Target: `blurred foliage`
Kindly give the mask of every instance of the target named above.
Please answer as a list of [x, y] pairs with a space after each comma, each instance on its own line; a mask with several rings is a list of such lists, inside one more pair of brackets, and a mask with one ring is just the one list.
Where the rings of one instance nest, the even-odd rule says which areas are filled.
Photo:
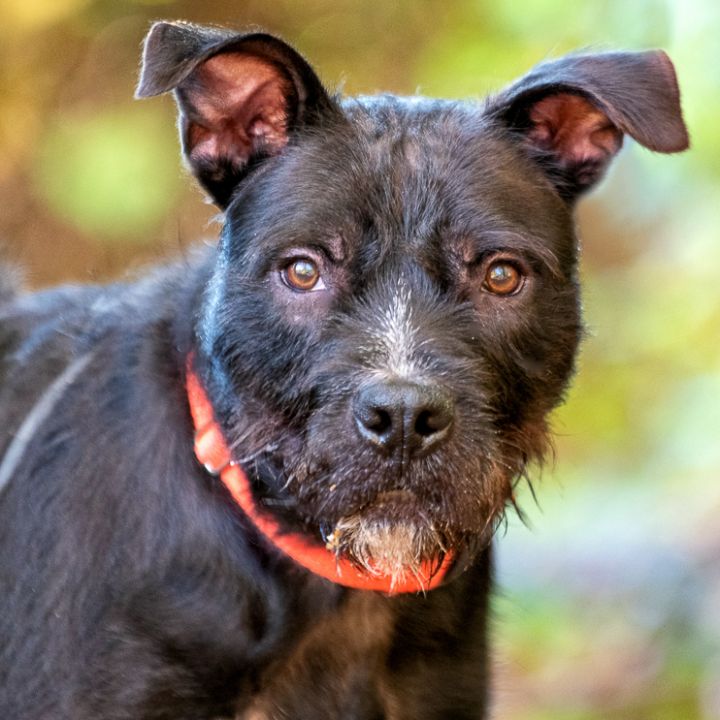
[[138, 237], [174, 207], [179, 190], [178, 175], [175, 169], [177, 145], [162, 118], [141, 108], [132, 112], [110, 112], [62, 116], [51, 122], [38, 155], [36, 183], [41, 197], [52, 211], [86, 233], [97, 233], [98, 239], [115, 241]]
[[719, 720], [720, 716], [720, 248], [718, 212], [720, 205], [720, 4], [715, 0], [591, 0], [582, 3], [542, 0], [515, 3], [486, 0], [392, 0], [370, 4], [361, 0], [205, 0], [3, 0], [0, 6], [0, 233], [4, 254], [25, 264], [32, 287], [65, 280], [103, 280], [149, 260], [173, 256], [188, 244], [216, 232], [207, 225], [215, 212], [182, 177], [170, 98], [139, 104], [132, 100], [141, 39], [151, 19], [162, 17], [235, 25], [259, 24], [285, 36], [313, 61], [327, 83], [351, 93], [381, 90], [477, 98], [502, 86], [540, 60], [575, 48], [664, 47], [677, 65], [694, 150], [679, 157], [659, 157], [628, 145], [600, 190], [580, 204], [586, 314], [589, 330], [569, 400], [556, 414], [557, 460], [538, 484], [539, 506], [524, 492], [521, 500], [532, 521], [530, 531], [513, 519], [499, 546], [499, 590], [495, 612], [496, 717], [506, 720]]

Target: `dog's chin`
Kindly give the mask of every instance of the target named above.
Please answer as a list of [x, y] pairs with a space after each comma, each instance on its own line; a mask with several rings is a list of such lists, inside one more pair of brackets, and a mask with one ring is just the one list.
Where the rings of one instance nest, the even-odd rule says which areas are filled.
[[380, 495], [375, 501], [356, 513], [342, 518], [335, 524], [329, 543], [339, 552], [349, 558], [368, 573], [389, 576], [393, 585], [404, 581], [410, 577], [421, 575], [421, 567], [424, 562], [439, 563], [446, 551], [446, 540], [431, 519], [421, 511], [414, 495], [408, 492], [393, 492]]

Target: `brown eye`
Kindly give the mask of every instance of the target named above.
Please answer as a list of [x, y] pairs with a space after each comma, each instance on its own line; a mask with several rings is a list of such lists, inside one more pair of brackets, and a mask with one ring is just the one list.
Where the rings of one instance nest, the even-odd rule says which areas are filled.
[[483, 287], [490, 292], [499, 295], [509, 295], [515, 292], [521, 287], [523, 280], [523, 276], [518, 268], [513, 264], [509, 262], [500, 260], [490, 264], [486, 272], [483, 283]]
[[284, 282], [292, 289], [304, 292], [322, 289], [324, 288], [319, 269], [316, 263], [308, 258], [298, 258], [294, 260], [283, 270], [282, 275]]

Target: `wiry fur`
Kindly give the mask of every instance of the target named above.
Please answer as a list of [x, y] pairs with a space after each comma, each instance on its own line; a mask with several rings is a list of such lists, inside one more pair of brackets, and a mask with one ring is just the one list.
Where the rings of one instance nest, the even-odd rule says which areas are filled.
[[381, 496], [376, 499], [371, 508], [341, 519], [336, 523], [328, 540], [328, 546], [336, 548], [338, 553], [348, 555], [370, 574], [386, 574], [392, 576], [392, 586], [405, 580], [408, 575], [420, 576], [420, 564], [424, 559], [441, 557], [446, 550], [440, 531], [424, 516], [422, 508], [416, 509], [416, 516], [411, 520], [408, 516], [408, 509], [416, 504], [413, 496], [402, 495], [394, 500], [402, 509], [402, 513], [393, 513], [392, 498]]
[[[15, 297], [0, 289], [0, 717], [16, 720], [195, 720], [234, 717], [240, 720], [427, 720], [484, 718], [487, 710], [487, 608], [492, 576], [491, 538], [526, 467], [547, 450], [547, 413], [560, 402], [572, 372], [581, 326], [572, 205], [576, 192], [601, 173], [609, 158], [585, 136], [578, 139], [589, 164], [578, 163], [571, 134], [556, 148], [548, 122], [573, 122], [587, 105], [596, 121], [599, 107], [614, 127], [661, 151], [678, 150], [685, 138], [670, 61], [656, 53], [564, 59], [543, 67], [484, 105], [387, 96], [342, 100], [328, 96], [303, 58], [276, 37], [158, 22], [146, 41], [140, 96], [175, 90], [186, 162], [226, 213], [219, 245], [138, 280], [101, 287], [69, 287]], [[257, 504], [290, 532], [302, 532], [373, 573], [388, 572], [397, 582], [452, 551], [455, 564], [442, 586], [427, 593], [394, 597], [339, 587], [302, 569], [269, 544], [234, 503], [223, 483], [196, 461], [184, 384], [190, 357], [235, 459], [246, 469]], [[369, 389], [402, 383], [430, 406], [439, 396], [446, 422], [441, 431], [409, 421], [408, 393], [391, 408], [403, 430], [387, 442], [374, 437], [357, 412]], [[488, 290], [486, 270], [494, 258], [507, 258], [524, 278], [518, 292], [504, 297]], [[293, 291], [282, 274], [296, 257], [311, 258], [324, 279], [319, 292]], [[533, 127], [533, 105], [544, 98], [542, 133]], [[567, 104], [567, 93], [588, 99]]]

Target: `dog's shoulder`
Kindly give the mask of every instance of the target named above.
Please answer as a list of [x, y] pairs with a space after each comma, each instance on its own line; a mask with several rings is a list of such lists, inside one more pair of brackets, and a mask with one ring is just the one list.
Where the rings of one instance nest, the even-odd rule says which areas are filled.
[[[192, 310], [205, 284], [204, 263], [195, 259], [146, 273], [135, 281], [93, 286], [70, 286], [19, 295], [0, 309], [0, 512], [6, 520], [21, 516], [19, 508], [32, 505], [38, 508], [17, 532], [19, 537], [35, 533], [37, 543], [49, 542], [60, 518], [75, 515], [97, 519], [96, 533], [116, 533], [104, 540], [108, 549], [116, 540], [115, 535], [131, 534], [142, 511], [145, 492], [161, 494], [172, 508], [173, 485], [193, 483], [198, 471], [192, 457], [191, 430], [184, 383], [185, 347], [189, 347], [195, 315]], [[63, 529], [63, 538], [82, 531], [75, 526], [72, 532]], [[106, 529], [107, 517], [115, 519]]]
[[135, 280], [104, 285], [69, 285], [36, 292], [19, 293], [0, 306], [0, 427], [0, 453], [4, 452], [30, 414], [44, 403], [50, 403], [47, 420], [57, 414], [54, 407], [69, 390], [85, 402], [101, 402], [116, 390], [121, 395], [131, 388], [162, 383], [166, 377], [177, 378], [181, 369], [183, 348], [189, 347], [194, 319], [193, 307], [205, 283], [206, 262], [198, 254], [178, 263], [145, 273]]

